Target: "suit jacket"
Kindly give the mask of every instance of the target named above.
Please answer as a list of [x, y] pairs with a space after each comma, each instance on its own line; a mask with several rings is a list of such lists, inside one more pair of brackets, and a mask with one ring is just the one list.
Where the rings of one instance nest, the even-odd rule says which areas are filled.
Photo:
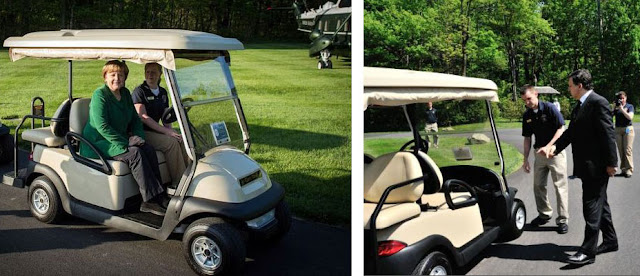
[[571, 117], [571, 121], [568, 128], [556, 142], [556, 148], [555, 153], [560, 152], [572, 143], [572, 148], [574, 167], [574, 175], [580, 178], [598, 178], [607, 177], [606, 167], [611, 166], [616, 167], [618, 162], [614, 128], [608, 102], [604, 97], [592, 92], [578, 108], [574, 108]]

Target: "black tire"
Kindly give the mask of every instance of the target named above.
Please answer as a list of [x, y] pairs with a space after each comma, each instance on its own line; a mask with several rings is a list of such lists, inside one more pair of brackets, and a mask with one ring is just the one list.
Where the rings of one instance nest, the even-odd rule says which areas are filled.
[[[236, 275], [240, 274], [244, 266], [246, 251], [246, 247], [240, 232], [231, 225], [218, 218], [205, 218], [194, 221], [188, 228], [184, 234], [183, 241], [183, 253], [187, 261], [193, 270], [200, 275]], [[219, 258], [214, 259], [214, 253], [215, 250]], [[201, 245], [205, 244], [208, 248], [199, 247], [198, 244]], [[209, 259], [211, 264], [207, 265]]]
[[323, 61], [321, 60], [319, 60], [317, 65], [317, 69], [324, 69], [325, 67], [325, 65]]
[[287, 203], [284, 200], [280, 201], [275, 210], [275, 217], [277, 220], [278, 228], [277, 232], [272, 239], [277, 240], [281, 239], [283, 236], [287, 234], [290, 229], [292, 221], [290, 210]]
[[46, 223], [53, 223], [59, 220], [64, 213], [59, 195], [54, 185], [48, 177], [44, 176], [40, 176], [32, 181], [29, 190], [29, 201], [30, 211], [33, 216], [40, 221]]
[[329, 59], [326, 63], [326, 64], [325, 68], [330, 69], [332, 69], [333, 68], [332, 63], [331, 59], [330, 61]]
[[452, 274], [452, 268], [451, 263], [448, 258], [445, 254], [439, 251], [434, 251], [429, 254], [424, 258], [421, 261], [416, 267], [412, 273], [412, 275], [442, 275], [443, 271], [447, 275]]
[[5, 134], [0, 136], [0, 164], [5, 164], [13, 160], [14, 156], [14, 137], [9, 134]]
[[507, 224], [503, 226], [501, 233], [499, 237], [498, 242], [506, 242], [514, 240], [521, 236], [523, 232], [526, 219], [526, 210], [523, 202], [519, 199], [515, 199], [514, 202], [511, 213], [511, 217]]

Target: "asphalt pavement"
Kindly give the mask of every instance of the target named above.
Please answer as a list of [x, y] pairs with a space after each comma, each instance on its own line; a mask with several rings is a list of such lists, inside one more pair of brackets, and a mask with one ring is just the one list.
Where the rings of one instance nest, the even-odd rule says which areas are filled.
[[[69, 217], [56, 224], [45, 224], [38, 221], [30, 215], [26, 189], [15, 188], [0, 184], [0, 275], [131, 275], [194, 275], [183, 256], [181, 236], [175, 234], [165, 241], [154, 240], [143, 236], [100, 225], [77, 218]], [[289, 233], [278, 243], [272, 247], [249, 245], [245, 262], [244, 275], [349, 275], [351, 271], [351, 232], [349, 228], [342, 228], [298, 219], [294, 219]], [[11, 164], [0, 167], [2, 173], [12, 170]]]

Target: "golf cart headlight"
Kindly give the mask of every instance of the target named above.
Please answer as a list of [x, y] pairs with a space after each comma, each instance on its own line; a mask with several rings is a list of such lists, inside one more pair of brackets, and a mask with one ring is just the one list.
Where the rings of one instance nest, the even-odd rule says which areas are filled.
[[263, 215], [257, 218], [250, 220], [246, 222], [249, 227], [254, 229], [258, 229], [261, 228], [270, 222], [274, 219], [275, 209], [272, 209]]

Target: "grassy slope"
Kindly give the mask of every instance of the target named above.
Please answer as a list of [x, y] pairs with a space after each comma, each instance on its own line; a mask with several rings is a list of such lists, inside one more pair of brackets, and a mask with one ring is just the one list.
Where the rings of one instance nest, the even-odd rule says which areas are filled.
[[[306, 45], [286, 44], [247, 45], [247, 50], [231, 52], [232, 62], [231, 68], [249, 125], [252, 141], [251, 156], [263, 166], [274, 180], [282, 184], [286, 190], [286, 198], [296, 216], [323, 222], [342, 225], [350, 224], [351, 166], [350, 162], [351, 146], [351, 68], [349, 63], [334, 60], [334, 70], [316, 70], [316, 60], [308, 57]], [[29, 113], [31, 99], [37, 95], [45, 99], [46, 113], [49, 117], [67, 96], [68, 66], [67, 61], [26, 59], [11, 63], [6, 50], [0, 52], [0, 120], [14, 129], [18, 122], [10, 118], [19, 118]], [[94, 89], [102, 84], [100, 71], [104, 61], [74, 61], [74, 97], [89, 97]], [[143, 81], [143, 69], [140, 65], [128, 63], [131, 70], [126, 86], [132, 89]]]

